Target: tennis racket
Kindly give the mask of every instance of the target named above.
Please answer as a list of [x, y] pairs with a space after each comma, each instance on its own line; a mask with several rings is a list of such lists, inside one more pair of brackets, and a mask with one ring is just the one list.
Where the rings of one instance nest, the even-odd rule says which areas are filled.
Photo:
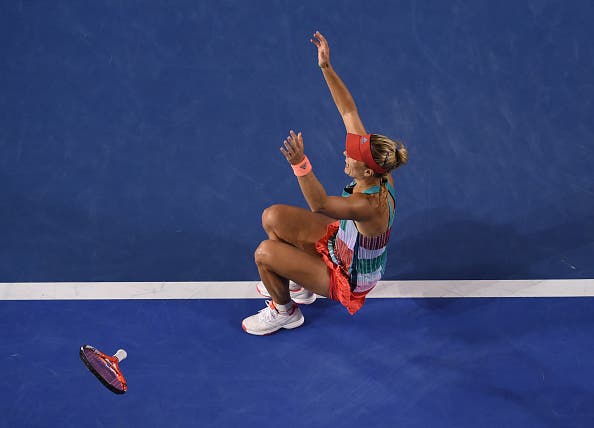
[[89, 345], [85, 345], [80, 348], [79, 354], [81, 359], [86, 366], [97, 378], [103, 385], [116, 394], [124, 394], [127, 389], [126, 381], [119, 367], [119, 363], [127, 357], [126, 351], [120, 348], [114, 356], [110, 356]]

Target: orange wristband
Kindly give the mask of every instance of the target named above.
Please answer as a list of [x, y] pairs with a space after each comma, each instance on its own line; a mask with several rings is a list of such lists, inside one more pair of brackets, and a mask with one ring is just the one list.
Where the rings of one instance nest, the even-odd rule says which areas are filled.
[[295, 165], [291, 165], [293, 169], [295, 175], [299, 177], [307, 175], [308, 173], [312, 171], [312, 167], [307, 156], [304, 156], [304, 158], [300, 163]]

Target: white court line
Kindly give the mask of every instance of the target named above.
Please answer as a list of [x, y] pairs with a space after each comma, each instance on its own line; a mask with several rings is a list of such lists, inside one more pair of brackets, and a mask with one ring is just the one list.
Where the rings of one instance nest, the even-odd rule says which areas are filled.
[[[0, 283], [0, 300], [99, 300], [142, 299], [247, 299], [262, 298], [255, 290], [256, 281], [242, 281], [240, 282], [124, 282], [34, 283]], [[594, 279], [572, 279], [570, 280], [485, 280], [411, 281], [381, 281], [369, 295], [370, 298], [447, 298], [514, 297], [594, 297]]]

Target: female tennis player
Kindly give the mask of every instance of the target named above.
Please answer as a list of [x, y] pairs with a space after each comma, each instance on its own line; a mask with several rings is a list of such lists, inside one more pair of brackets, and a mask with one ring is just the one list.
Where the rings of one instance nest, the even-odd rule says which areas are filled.
[[291, 130], [280, 150], [292, 167], [304, 196], [311, 210], [285, 205], [273, 205], [263, 211], [262, 223], [269, 239], [261, 242], [255, 253], [255, 260], [261, 279], [257, 291], [271, 299], [263, 310], [243, 320], [242, 327], [246, 332], [256, 335], [268, 335], [280, 329], [293, 329], [303, 324], [304, 318], [298, 304], [312, 303], [318, 294], [339, 301], [352, 315], [360, 309], [368, 292], [372, 290], [384, 272], [387, 258], [386, 247], [394, 219], [395, 201], [393, 182], [390, 172], [407, 162], [407, 151], [403, 144], [378, 134], [368, 134], [362, 122], [352, 96], [330, 64], [329, 44], [323, 35], [316, 31], [311, 40], [317, 47], [319, 66], [346, 127], [345, 172], [352, 180], [340, 197], [329, 196], [313, 172], [312, 165], [304, 152], [303, 135]]

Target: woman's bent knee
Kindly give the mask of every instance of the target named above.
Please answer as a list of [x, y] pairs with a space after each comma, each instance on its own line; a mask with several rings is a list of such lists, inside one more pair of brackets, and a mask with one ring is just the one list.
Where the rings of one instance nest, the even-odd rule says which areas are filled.
[[269, 232], [277, 225], [278, 225], [282, 217], [281, 213], [283, 206], [278, 204], [267, 207], [262, 213], [262, 225], [265, 231]]
[[255, 251], [254, 256], [255, 263], [260, 266], [264, 266], [268, 264], [270, 260], [272, 253], [271, 242], [270, 240], [262, 241]]

